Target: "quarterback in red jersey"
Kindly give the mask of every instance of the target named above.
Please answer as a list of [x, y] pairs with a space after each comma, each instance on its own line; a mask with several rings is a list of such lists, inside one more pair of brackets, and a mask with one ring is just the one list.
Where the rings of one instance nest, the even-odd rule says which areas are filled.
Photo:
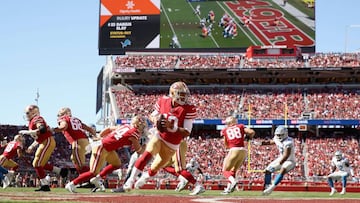
[[224, 160], [223, 167], [223, 173], [224, 177], [228, 179], [229, 182], [222, 194], [228, 194], [234, 191], [237, 184], [235, 177], [236, 172], [239, 168], [244, 162], [246, 157], [247, 150], [244, 146], [244, 139], [246, 138], [251, 139], [255, 135], [255, 131], [253, 129], [247, 128], [242, 124], [238, 124], [237, 118], [230, 116], [226, 118], [225, 122], [226, 128], [222, 129], [220, 133], [224, 138], [224, 143], [226, 148], [230, 149], [227, 155]]
[[[188, 103], [188, 99], [190, 95], [190, 91], [185, 83], [180, 81], [172, 84], [170, 87], [168, 96], [163, 96], [158, 99], [155, 105], [155, 109], [151, 115], [151, 121], [158, 126], [156, 126], [158, 130], [156, 132], [152, 137], [147, 146], [145, 151], [139, 159], [137, 160], [129, 178], [124, 185], [124, 190], [128, 191], [132, 189], [132, 187], [139, 188], [143, 186], [148, 178], [154, 175], [170, 161], [172, 157], [179, 148], [181, 141], [191, 133], [193, 125], [193, 121], [196, 117], [196, 109], [194, 105]], [[134, 185], [135, 179], [143, 170], [145, 166], [154, 156], [154, 159], [148, 171], [143, 173], [139, 180]]]
[[96, 136], [96, 131], [92, 128], [83, 123], [80, 119], [72, 116], [71, 109], [67, 107], [59, 109], [58, 116], [58, 127], [52, 129], [55, 132], [62, 132], [67, 140], [72, 146], [72, 150], [71, 159], [76, 169], [79, 174], [88, 171], [89, 167], [85, 165], [86, 157], [86, 148], [89, 144], [89, 141], [85, 131], [89, 132], [92, 136]]
[[[139, 140], [140, 136], [146, 131], [147, 126], [146, 119], [142, 116], [136, 116], [132, 118], [131, 125], [122, 125], [109, 127], [100, 132], [101, 139], [92, 143], [91, 142], [92, 150], [90, 161], [90, 170], [81, 174], [75, 179], [68, 183], [65, 187], [69, 192], [75, 192], [76, 185], [89, 180], [97, 187], [101, 185], [97, 185], [100, 181], [101, 177], [106, 177], [106, 175], [112, 172], [117, 169], [121, 167], [121, 162], [119, 158], [116, 150], [126, 146], [132, 145], [136, 152], [140, 154], [144, 151], [144, 148], [140, 145]], [[108, 165], [102, 169], [106, 162]]]
[[23, 130], [19, 131], [19, 134], [27, 134], [31, 136], [35, 141], [27, 148], [27, 153], [32, 153], [33, 149], [38, 146], [32, 164], [40, 180], [41, 187], [34, 191], [50, 191], [49, 182], [46, 178], [45, 170], [51, 171], [61, 175], [63, 177], [67, 177], [68, 170], [63, 168], [62, 169], [47, 163], [56, 146], [56, 142], [49, 127], [42, 116], [40, 114], [39, 107], [35, 105], [30, 105], [25, 108], [26, 117], [29, 122], [28, 127], [29, 130]]

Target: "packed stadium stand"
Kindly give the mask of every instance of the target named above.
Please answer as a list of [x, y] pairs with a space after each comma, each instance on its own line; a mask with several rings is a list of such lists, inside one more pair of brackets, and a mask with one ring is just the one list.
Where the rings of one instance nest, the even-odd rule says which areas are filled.
[[[188, 142], [189, 149], [187, 155], [188, 160], [194, 157], [200, 162], [204, 175], [203, 182], [210, 188], [224, 189], [225, 181], [222, 175], [222, 165], [226, 152], [223, 145], [223, 140], [219, 135], [219, 129], [223, 125], [222, 120], [229, 115], [233, 115], [246, 125], [254, 128], [256, 132], [255, 140], [271, 139], [276, 122], [288, 122], [290, 136], [295, 139], [297, 163], [296, 168], [284, 177], [284, 184], [292, 185], [310, 183], [320, 183], [326, 188], [325, 176], [329, 173], [329, 162], [335, 151], [340, 149], [349, 158], [354, 170], [354, 177], [360, 177], [359, 135], [360, 103], [359, 89], [360, 75], [360, 54], [320, 53], [304, 55], [303, 59], [289, 60], [250, 60], [242, 53], [212, 54], [181, 53], [175, 54], [144, 53], [121, 56], [108, 57], [106, 64], [102, 67], [100, 81], [98, 79], [97, 112], [100, 116], [98, 124], [106, 126], [118, 123], [126, 123], [133, 115], [141, 113], [147, 115], [152, 112], [154, 103], [159, 96], [168, 94], [169, 85], [174, 81], [181, 80], [187, 83], [191, 92], [191, 102], [197, 106], [198, 118], [195, 122], [193, 132]], [[261, 172], [271, 160], [277, 156], [277, 148], [270, 146], [255, 146], [250, 140], [248, 160], [238, 172], [239, 181], [245, 184], [252, 184], [262, 190], [263, 176]], [[71, 148], [61, 134], [55, 135], [57, 145], [51, 161], [56, 164], [72, 168], [70, 158]], [[27, 154], [22, 158], [16, 159], [20, 164], [18, 171], [23, 180], [21, 184], [14, 182], [13, 185], [31, 186], [39, 182], [32, 175], [34, 171], [30, 164], [31, 155]], [[7, 136], [8, 142], [20, 130], [27, 126], [15, 126], [1, 125], [1, 134]], [[163, 180], [163, 184], [170, 180], [172, 188], [176, 182], [175, 177], [160, 171], [157, 178]], [[121, 157], [124, 170], [129, 156], [129, 151], [123, 150]], [[108, 186], [115, 187], [117, 183], [116, 177], [110, 176]], [[358, 179], [350, 179], [350, 184], [359, 184]], [[60, 177], [56, 177], [58, 186], [62, 187]], [[26, 141], [26, 147], [33, 141], [28, 137]], [[311, 121], [322, 122], [311, 125]], [[306, 121], [303, 126], [299, 121]], [[71, 177], [76, 175], [74, 169]]]

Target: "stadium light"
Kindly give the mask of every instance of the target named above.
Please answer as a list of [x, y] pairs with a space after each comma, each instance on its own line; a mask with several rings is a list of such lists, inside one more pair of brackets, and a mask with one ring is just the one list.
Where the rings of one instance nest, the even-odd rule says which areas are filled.
[[360, 28], [360, 24], [353, 24], [351, 25], [347, 25], [345, 31], [345, 48], [344, 52], [347, 53], [348, 41], [348, 33], [350, 28]]

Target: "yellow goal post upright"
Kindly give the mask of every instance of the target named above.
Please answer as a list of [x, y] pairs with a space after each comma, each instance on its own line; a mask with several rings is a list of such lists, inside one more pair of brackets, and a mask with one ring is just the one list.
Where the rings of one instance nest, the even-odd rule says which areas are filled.
[[[247, 142], [248, 144], [248, 154], [247, 152], [248, 157], [246, 158], [248, 158], [247, 171], [250, 173], [257, 173], [265, 171], [261, 169], [251, 169], [251, 141], [249, 138]], [[248, 123], [247, 127], [250, 128], [251, 126], [251, 105], [249, 102], [248, 107]]]

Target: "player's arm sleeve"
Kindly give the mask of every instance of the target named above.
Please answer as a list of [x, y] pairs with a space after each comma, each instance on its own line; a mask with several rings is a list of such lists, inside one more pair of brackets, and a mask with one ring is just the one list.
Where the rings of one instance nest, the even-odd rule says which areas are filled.
[[184, 122], [183, 128], [181, 127], [178, 128], [178, 131], [181, 133], [183, 137], [186, 137], [190, 135], [192, 130], [193, 124], [193, 119], [185, 119]]

